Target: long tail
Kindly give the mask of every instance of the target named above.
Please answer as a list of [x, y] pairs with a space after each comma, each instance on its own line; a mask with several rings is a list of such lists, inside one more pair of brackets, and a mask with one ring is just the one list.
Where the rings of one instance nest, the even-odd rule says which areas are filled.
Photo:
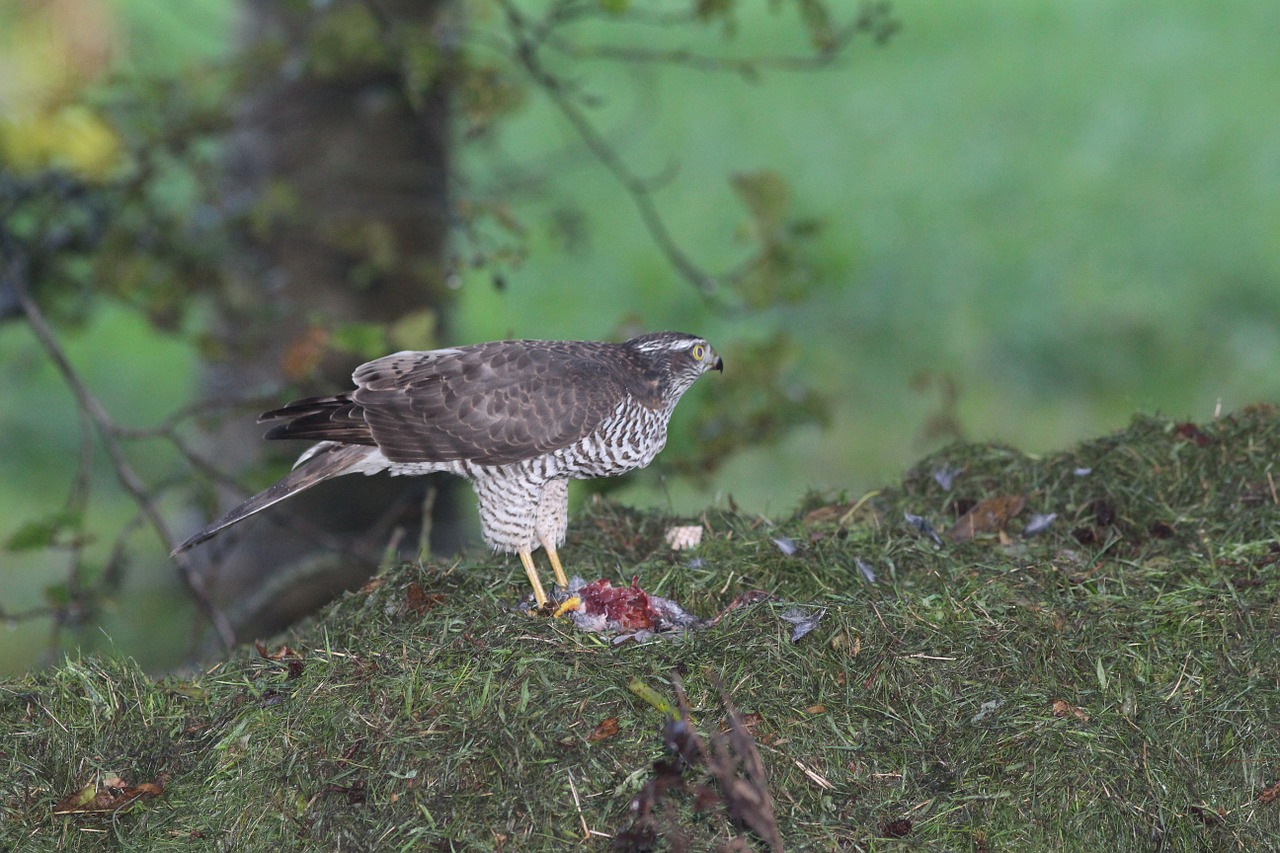
[[209, 539], [224, 529], [268, 508], [293, 495], [334, 477], [365, 470], [360, 465], [377, 448], [360, 445], [342, 445], [325, 442], [308, 451], [290, 473], [276, 483], [245, 501], [180, 544], [169, 555], [175, 556]]

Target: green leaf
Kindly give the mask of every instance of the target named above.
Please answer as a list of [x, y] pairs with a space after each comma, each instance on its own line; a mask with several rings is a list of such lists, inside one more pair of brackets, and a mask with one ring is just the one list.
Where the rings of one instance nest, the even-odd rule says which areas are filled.
[[789, 203], [789, 190], [786, 183], [776, 171], [762, 170], [757, 172], [736, 174], [731, 178], [734, 190], [751, 213], [757, 238], [762, 242], [770, 242], [776, 239], [777, 232], [784, 219]]
[[675, 705], [660, 693], [637, 677], [632, 677], [628, 684], [628, 690], [662, 713], [676, 716], [679, 712]]
[[802, 19], [809, 34], [811, 44], [818, 51], [825, 52], [833, 50], [836, 46], [834, 31], [832, 26], [830, 14], [825, 4], [819, 0], [798, 0], [799, 9]]
[[697, 0], [694, 4], [694, 15], [700, 22], [708, 24], [719, 22], [726, 37], [731, 37], [736, 33], [737, 25], [735, 14], [737, 0]]
[[69, 530], [79, 532], [82, 518], [79, 513], [66, 510], [62, 510], [43, 517], [24, 522], [5, 542], [4, 549], [12, 553], [27, 551], [51, 547], [61, 532]]
[[388, 339], [393, 349], [426, 350], [435, 348], [438, 344], [437, 334], [438, 320], [436, 312], [431, 309], [423, 309], [403, 316], [389, 327]]
[[45, 600], [49, 605], [55, 608], [64, 608], [70, 603], [72, 598], [69, 586], [66, 582], [58, 582], [44, 587], [43, 592]]
[[354, 322], [342, 325], [333, 330], [331, 342], [335, 348], [347, 351], [369, 360], [385, 355], [387, 348], [387, 336], [384, 327], [377, 323]]

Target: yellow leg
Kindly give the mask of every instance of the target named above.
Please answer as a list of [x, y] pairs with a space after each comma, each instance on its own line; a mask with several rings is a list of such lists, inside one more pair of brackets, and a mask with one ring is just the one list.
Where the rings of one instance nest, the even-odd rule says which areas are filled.
[[554, 546], [547, 541], [543, 541], [543, 546], [546, 551], [553, 568], [557, 584], [562, 588], [568, 589], [568, 581], [557, 552]]
[[541, 584], [539, 577], [530, 552], [521, 549], [518, 554], [526, 572], [528, 578], [533, 588], [538, 609], [542, 609], [547, 605], [548, 599]]

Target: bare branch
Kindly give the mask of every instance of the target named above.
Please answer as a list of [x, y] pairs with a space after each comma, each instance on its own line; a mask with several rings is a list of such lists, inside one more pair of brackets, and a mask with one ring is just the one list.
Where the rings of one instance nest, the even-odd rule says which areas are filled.
[[536, 41], [529, 36], [530, 28], [523, 16], [508, 0], [499, 0], [505, 11], [515, 44], [515, 55], [528, 74], [540, 85], [563, 116], [568, 120], [590, 151], [615, 178], [630, 197], [651, 237], [677, 271], [708, 299], [716, 297], [719, 283], [716, 278], [697, 265], [679, 245], [667, 226], [653, 199], [646, 182], [635, 174], [602, 134], [566, 93], [567, 89], [563, 82], [544, 68], [538, 58]]
[[[660, 49], [602, 44], [582, 45], [561, 34], [562, 27], [586, 17], [619, 17], [602, 9], [599, 3], [576, 3], [571, 0], [555, 4], [539, 19], [528, 18], [511, 0], [497, 0], [506, 17], [511, 54], [573, 128], [586, 147], [624, 189], [641, 218], [644, 227], [667, 260], [705, 299], [721, 310], [742, 307], [724, 291], [750, 272], [756, 258], [717, 275], [705, 270], [685, 251], [667, 224], [654, 199], [654, 185], [637, 175], [584, 110], [583, 97], [572, 83], [550, 71], [539, 53], [546, 47], [574, 60], [600, 60], [636, 64], [679, 66], [703, 72], [734, 73], [749, 81], [757, 80], [762, 70], [807, 71], [829, 67], [844, 55], [849, 44], [863, 33], [882, 43], [898, 27], [886, 2], [865, 2], [856, 14], [842, 25], [813, 36], [814, 50], [809, 54], [752, 57], [716, 56], [683, 49]], [[640, 21], [628, 12], [627, 22], [666, 25], [690, 22], [695, 16], [688, 12], [671, 20], [650, 17]]]
[[[177, 543], [145, 484], [132, 466], [119, 443], [120, 430], [102, 405], [79, 378], [43, 314], [30, 295], [20, 268], [20, 260], [15, 257], [7, 265], [0, 280], [13, 290], [29, 325], [49, 358], [75, 397], [78, 410], [93, 424], [109, 457], [118, 481], [135, 502], [153, 530], [170, 551]], [[185, 582], [199, 605], [215, 627], [223, 644], [228, 648], [234, 645], [235, 639], [230, 623], [209, 596], [202, 579], [187, 557], [181, 555], [177, 560]]]
[[547, 35], [546, 44], [569, 58], [580, 60], [600, 60], [634, 64], [650, 64], [683, 67], [700, 72], [736, 74], [749, 82], [758, 82], [762, 70], [788, 71], [792, 72], [821, 70], [830, 66], [843, 56], [848, 45], [859, 35], [867, 31], [872, 22], [860, 15], [834, 33], [829, 43], [809, 54], [763, 56], [753, 57], [716, 56], [685, 49], [655, 49], [604, 44], [582, 45], [560, 36]]

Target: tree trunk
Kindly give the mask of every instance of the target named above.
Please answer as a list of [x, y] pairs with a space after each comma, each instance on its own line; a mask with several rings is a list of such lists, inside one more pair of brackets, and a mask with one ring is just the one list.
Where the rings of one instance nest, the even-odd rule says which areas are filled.
[[[417, 338], [397, 343], [423, 349], [436, 344], [449, 301], [444, 261], [447, 232], [449, 150], [447, 77], [439, 75], [424, 89], [412, 93], [403, 76], [399, 41], [409, 33], [428, 51], [448, 4], [443, 1], [390, 0], [309, 4], [256, 0], [245, 4], [248, 60], [259, 68], [234, 120], [227, 205], [242, 215], [242, 252], [216, 301], [211, 338], [215, 355], [205, 370], [205, 393], [213, 399], [264, 394], [263, 407], [283, 404], [290, 390], [321, 394], [347, 389], [352, 368], [372, 355], [342, 349], [340, 331], [354, 323], [386, 326], [409, 315], [419, 317]], [[242, 640], [272, 633], [342, 591], [362, 583], [389, 549], [416, 556], [425, 495], [434, 494], [430, 544], [438, 551], [457, 550], [461, 536], [454, 483], [424, 478], [354, 477], [334, 480], [236, 526], [194, 552], [216, 601], [224, 608]], [[303, 446], [266, 446], [251, 411], [237, 410], [209, 433], [209, 451], [223, 468], [241, 473], [297, 457]], [[244, 497], [228, 491], [218, 496], [224, 507]]]

